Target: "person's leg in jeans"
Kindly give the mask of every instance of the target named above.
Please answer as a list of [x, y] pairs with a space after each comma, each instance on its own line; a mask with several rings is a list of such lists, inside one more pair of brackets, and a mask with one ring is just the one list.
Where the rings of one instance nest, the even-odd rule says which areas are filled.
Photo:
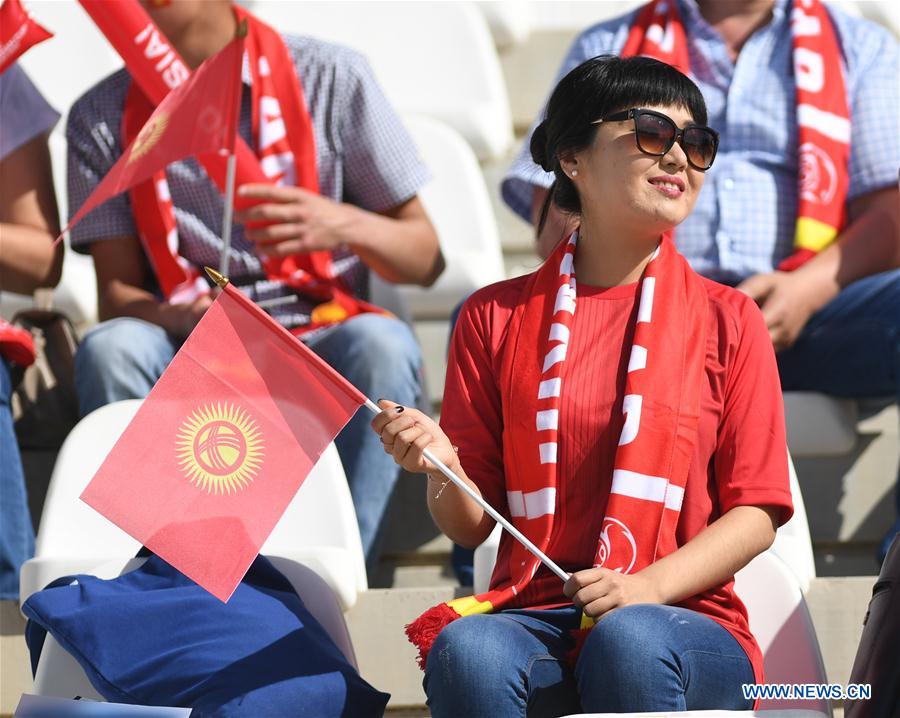
[[[900, 269], [866, 277], [848, 286], [831, 302], [812, 317], [793, 346], [777, 355], [782, 384], [785, 390], [815, 391], [846, 398], [875, 398], [892, 397], [896, 402], [900, 397]], [[898, 517], [883, 541], [881, 558], [894, 535], [900, 530], [900, 495], [898, 495]], [[900, 471], [898, 471], [898, 487], [896, 491], [900, 494]]]
[[423, 683], [433, 718], [512, 718], [557, 716], [580, 712], [576, 685], [571, 669], [566, 663], [566, 654], [575, 646], [570, 630], [578, 626], [581, 614], [574, 607], [543, 611], [506, 611], [496, 614], [467, 616], [448, 624], [438, 636], [429, 653]]
[[[334, 368], [361, 392], [373, 400], [385, 398], [406, 406], [415, 406], [420, 393], [421, 353], [411, 329], [400, 320], [377, 314], [362, 314], [317, 333], [307, 340], [308, 346]], [[369, 427], [373, 416], [368, 409], [361, 407], [335, 440], [347, 477], [355, 508], [368, 572], [371, 577], [379, 559], [382, 524], [392, 492], [399, 475], [399, 469], [392, 457], [386, 454], [378, 436]]]
[[755, 683], [752, 666], [745, 652], [728, 631], [710, 618], [684, 608], [662, 605], [645, 604], [622, 607], [602, 617], [586, 638], [575, 669], [582, 709], [586, 713], [705, 710], [749, 710], [754, 702], [744, 698], [741, 685]]
[[86, 333], [79, 346], [75, 359], [75, 381], [81, 415], [85, 415], [102, 406], [116, 401], [145, 397], [173, 358], [178, 348], [176, 342], [159, 326], [136, 318], [116, 318], [99, 324]]
[[0, 600], [19, 600], [19, 570], [22, 563], [34, 554], [34, 534], [28, 505], [24, 474], [13, 425], [10, 403], [12, 388], [8, 368], [4, 360], [0, 357], [0, 510], [2, 514], [0, 522]]

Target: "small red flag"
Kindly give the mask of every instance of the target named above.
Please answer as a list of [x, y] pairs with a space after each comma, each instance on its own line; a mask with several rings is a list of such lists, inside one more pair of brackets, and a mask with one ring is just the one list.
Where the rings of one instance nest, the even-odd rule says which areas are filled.
[[81, 499], [222, 601], [227, 601], [326, 446], [367, 399], [333, 369], [229, 284], [213, 303], [143, 403], [138, 412], [82, 494]]
[[244, 37], [236, 37], [218, 53], [205, 61], [187, 80], [169, 93], [157, 107], [134, 140], [73, 217], [67, 229], [72, 227], [90, 211], [110, 198], [147, 179], [171, 163], [192, 155], [201, 155], [223, 150], [234, 151], [238, 117]]
[[5, 0], [0, 9], [0, 73], [6, 70], [20, 56], [31, 47], [53, 36], [50, 32], [34, 21], [21, 5], [20, 0]]

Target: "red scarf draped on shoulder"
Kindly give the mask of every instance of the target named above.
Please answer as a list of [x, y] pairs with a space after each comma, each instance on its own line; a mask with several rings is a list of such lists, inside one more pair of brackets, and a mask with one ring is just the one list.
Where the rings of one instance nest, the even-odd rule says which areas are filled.
[[[793, 253], [779, 264], [778, 269], [785, 271], [796, 269], [834, 241], [846, 223], [846, 203], [849, 184], [850, 115], [838, 41], [827, 10], [819, 0], [793, 0], [791, 14], [793, 41], [793, 60], [797, 110], [799, 167], [799, 202]], [[675, 0], [654, 0], [639, 12], [622, 51], [621, 56], [643, 55], [662, 60], [688, 75], [690, 68], [686, 35]]]
[[[615, 457], [611, 491], [604, 517], [597, 517], [598, 540], [595, 565], [631, 574], [676, 550], [676, 528], [697, 435], [706, 348], [708, 299], [704, 284], [677, 252], [669, 236], [664, 236], [641, 277], [632, 347], [623, 347], [629, 357], [622, 407], [624, 423]], [[580, 368], [567, 366], [566, 355], [578, 300], [574, 268], [577, 234], [573, 234], [528, 280], [510, 320], [509, 336], [501, 358], [500, 386], [503, 398], [503, 457], [508, 515], [515, 526], [546, 553], [552, 533], [557, 509], [557, 467], [560, 397], [566, 390], [566, 373]], [[540, 562], [516, 541], [510, 554], [507, 574], [515, 579], [479, 595], [456, 599], [431, 609], [406, 628], [409, 638], [419, 649], [422, 668], [432, 643], [445, 624], [461, 616], [500, 610], [530, 582]], [[594, 622], [584, 617], [581, 628], [589, 629]]]
[[[280, 185], [295, 185], [317, 193], [319, 189], [313, 126], [292, 58], [279, 34], [236, 4], [234, 11], [239, 22], [245, 18], [249, 23], [245, 44], [252, 81], [252, 131], [256, 146], [255, 152], [246, 151], [246, 146], [238, 148], [238, 182], [269, 182]], [[176, 303], [190, 301], [209, 289], [197, 267], [181, 256], [173, 204], [164, 171], [155, 176], [132, 189], [130, 196], [138, 234], [166, 300]], [[363, 312], [385, 313], [382, 309], [354, 297], [334, 270], [331, 252], [320, 251], [283, 258], [267, 258], [262, 265], [268, 278], [288, 285], [301, 294], [319, 301], [313, 310], [310, 324], [293, 330], [298, 334], [332, 324]], [[123, 114], [122, 141], [124, 147], [137, 136], [156, 104], [139, 82], [132, 82], [127, 95]], [[102, 31], [113, 41], [113, 20], [121, 18], [134, 22], [139, 11], [130, 3], [99, 3], [82, 0]], [[217, 187], [225, 191], [225, 164], [219, 156], [206, 156], [197, 158]], [[146, 58], [114, 42], [130, 70], [135, 63], [147, 62]], [[134, 39], [157, 32], [146, 14], [138, 24], [142, 29]], [[144, 78], [147, 72], [132, 75]]]

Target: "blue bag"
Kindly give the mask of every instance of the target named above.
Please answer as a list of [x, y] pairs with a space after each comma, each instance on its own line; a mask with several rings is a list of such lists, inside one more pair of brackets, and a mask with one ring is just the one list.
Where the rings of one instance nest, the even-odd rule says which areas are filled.
[[91, 683], [107, 700], [121, 703], [192, 707], [192, 718], [274, 717], [359, 717], [383, 715], [389, 695], [376, 690], [360, 677], [318, 622], [309, 613], [287, 579], [264, 557], [258, 557], [226, 605], [155, 555], [150, 557], [140, 568], [111, 580], [77, 575], [78, 584], [49, 588], [31, 596], [21, 608], [27, 617], [26, 638], [35, 668], [47, 630], [80, 663]]

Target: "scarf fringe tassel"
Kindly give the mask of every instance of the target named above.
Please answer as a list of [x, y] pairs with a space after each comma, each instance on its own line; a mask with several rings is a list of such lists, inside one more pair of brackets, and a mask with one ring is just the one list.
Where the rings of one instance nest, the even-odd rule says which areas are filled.
[[462, 616], [446, 603], [441, 603], [429, 609], [404, 628], [409, 641], [418, 649], [419, 653], [417, 663], [424, 672], [428, 655], [435, 640], [444, 627]]

